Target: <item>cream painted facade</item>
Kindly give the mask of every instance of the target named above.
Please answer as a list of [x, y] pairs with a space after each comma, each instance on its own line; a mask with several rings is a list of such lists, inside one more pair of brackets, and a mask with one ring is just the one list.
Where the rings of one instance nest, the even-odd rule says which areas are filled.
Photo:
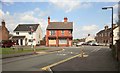
[[89, 37], [86, 37], [85, 42], [91, 41], [95, 41], [95, 38], [91, 36], [87, 36]]
[[113, 44], [114, 44], [117, 42], [115, 41], [119, 39], [119, 33], [120, 35], [119, 28], [120, 27], [116, 27], [113, 31]]

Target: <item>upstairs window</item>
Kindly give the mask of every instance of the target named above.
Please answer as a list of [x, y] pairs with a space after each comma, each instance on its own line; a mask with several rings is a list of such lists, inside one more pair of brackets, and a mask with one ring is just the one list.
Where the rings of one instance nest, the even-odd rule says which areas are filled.
[[33, 33], [31, 32], [27, 32], [31, 35]]
[[50, 33], [50, 35], [55, 35], [55, 30], [51, 30]]
[[62, 29], [61, 34], [64, 35], [64, 30], [63, 31]]
[[69, 34], [72, 34], [72, 32], [73, 31], [69, 30]]
[[19, 35], [19, 32], [16, 32], [17, 35]]

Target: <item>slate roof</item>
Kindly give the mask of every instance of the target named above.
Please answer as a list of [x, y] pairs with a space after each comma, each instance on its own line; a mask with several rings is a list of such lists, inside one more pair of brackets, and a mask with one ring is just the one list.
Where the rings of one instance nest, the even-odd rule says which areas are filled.
[[26, 37], [24, 36], [13, 36], [12, 39], [18, 39], [22, 38], [22, 39]]
[[[98, 34], [102, 33], [106, 31], [106, 32], [111, 32], [111, 28], [109, 28], [106, 30], [105, 29], [98, 32], [97, 34]], [[113, 30], [118, 27], [119, 26], [117, 26], [113, 28]]]
[[38, 28], [39, 24], [20, 24], [13, 30], [16, 31], [30, 31], [32, 29], [29, 27], [33, 27], [32, 28], [35, 32], [37, 28]]
[[51, 23], [47, 26], [47, 30], [54, 29], [68, 29], [73, 30], [73, 22], [49, 22]]

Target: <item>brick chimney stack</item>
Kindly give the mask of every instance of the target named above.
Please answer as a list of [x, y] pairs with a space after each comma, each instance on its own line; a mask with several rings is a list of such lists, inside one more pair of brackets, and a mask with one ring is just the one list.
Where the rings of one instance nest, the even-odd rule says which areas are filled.
[[66, 16], [64, 19], [64, 22], [68, 22], [66, 21], [68, 20]]
[[106, 31], [108, 29], [108, 25], [107, 25], [104, 27]]
[[50, 15], [48, 18], [48, 26], [50, 23]]
[[117, 25], [118, 24], [113, 24], [113, 28], [115, 28]]
[[5, 21], [3, 19], [2, 21], [1, 24], [2, 22], [2, 27], [5, 27]]

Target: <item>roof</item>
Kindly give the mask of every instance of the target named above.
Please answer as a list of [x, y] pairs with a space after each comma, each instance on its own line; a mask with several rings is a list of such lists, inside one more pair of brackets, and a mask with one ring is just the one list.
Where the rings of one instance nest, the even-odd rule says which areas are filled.
[[12, 39], [21, 39], [25, 38], [25, 36], [13, 36]]
[[[102, 33], [106, 31], [106, 32], [111, 32], [111, 28], [109, 28], [106, 30], [105, 29], [98, 32], [97, 34], [98, 34]], [[112, 28], [114, 29], [118, 27], [117, 25], [116, 27]]]
[[30, 31], [31, 30], [31, 26], [34, 31], [36, 31], [37, 27], [38, 29], [39, 24], [20, 24], [13, 30], [16, 31]]
[[73, 22], [50, 22], [50, 23], [47, 28], [47, 30], [54, 29], [69, 29], [73, 30]]

